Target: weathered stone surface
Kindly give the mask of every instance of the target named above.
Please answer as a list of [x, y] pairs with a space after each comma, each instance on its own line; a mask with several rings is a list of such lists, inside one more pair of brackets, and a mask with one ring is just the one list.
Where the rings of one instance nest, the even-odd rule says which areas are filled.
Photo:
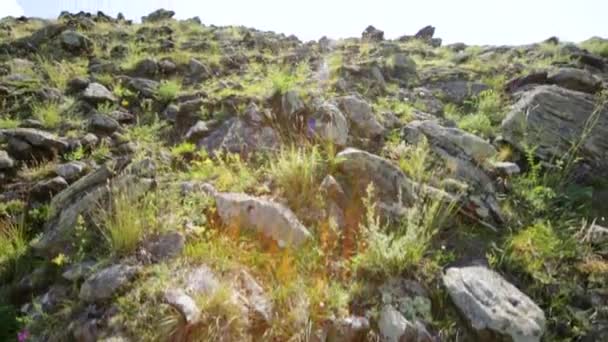
[[36, 199], [42, 201], [48, 200], [56, 194], [60, 192], [64, 189], [68, 187], [68, 184], [64, 178], [58, 176], [51, 179], [38, 182], [31, 190], [31, 196]]
[[15, 163], [14, 160], [10, 157], [6, 151], [2, 150], [0, 150], [0, 170], [12, 169]]
[[384, 40], [384, 33], [383, 31], [378, 29], [371, 25], [370, 25], [363, 31], [362, 35], [362, 39], [366, 40], [375, 41], [380, 41]]
[[390, 305], [385, 305], [380, 313], [378, 325], [381, 341], [386, 342], [415, 341], [413, 342], [433, 342], [434, 340], [426, 330], [423, 325], [417, 322], [413, 323], [409, 321], [398, 311]]
[[559, 68], [548, 73], [547, 79], [548, 83], [554, 84], [572, 90], [590, 93], [594, 93], [598, 91], [602, 88], [602, 83], [600, 79], [589, 72], [585, 70], [573, 68]]
[[293, 212], [289, 209], [280, 204], [267, 200], [238, 193], [218, 193], [215, 196], [218, 213], [224, 223], [228, 226], [240, 227], [253, 229], [273, 239], [281, 246], [289, 245], [298, 246], [307, 241], [311, 236], [307, 229], [303, 226]]
[[15, 128], [13, 129], [0, 129], [0, 137], [4, 136], [11, 138], [18, 139], [34, 147], [50, 151], [55, 151], [61, 153], [67, 149], [68, 145], [65, 141], [48, 132], [30, 128]]
[[82, 176], [86, 171], [87, 167], [85, 163], [78, 161], [70, 162], [58, 165], [55, 169], [55, 173], [59, 176], [63, 177], [66, 181], [71, 182], [76, 180]]
[[342, 318], [332, 321], [327, 333], [326, 341], [335, 342], [347, 342], [364, 341], [367, 335], [371, 329], [370, 324], [368, 319], [364, 317], [352, 316]]
[[145, 248], [150, 254], [154, 261], [161, 261], [169, 259], [178, 256], [185, 246], [185, 237], [181, 234], [177, 232], [171, 232], [159, 236], [152, 240], [147, 242]]
[[218, 150], [223, 150], [234, 153], [249, 153], [255, 151], [275, 150], [278, 146], [279, 142], [279, 135], [275, 130], [267, 126], [258, 127], [250, 124], [239, 118], [232, 118], [223, 123], [220, 127], [207, 136], [197, 142], [198, 148], [204, 148], [210, 152]]
[[170, 289], [164, 292], [164, 298], [167, 303], [175, 308], [182, 316], [185, 320], [187, 324], [194, 324], [198, 322], [200, 318], [201, 312], [194, 299], [187, 294], [181, 289]]
[[443, 277], [443, 281], [453, 302], [468, 320], [476, 332], [485, 340], [495, 340], [490, 336], [508, 336], [515, 342], [529, 342], [540, 341], [545, 329], [545, 316], [542, 310], [528, 297], [494, 271], [482, 266], [470, 266], [459, 268], [448, 268]]
[[159, 9], [147, 15], [142, 17], [142, 22], [146, 23], [147, 22], [151, 23], [171, 19], [175, 15], [174, 11], [162, 9]]
[[320, 139], [332, 142], [338, 146], [342, 146], [346, 144], [349, 130], [348, 127], [348, 123], [342, 112], [334, 105], [329, 103], [325, 103], [319, 106], [309, 120], [308, 125], [308, 130], [314, 135], [318, 136]]
[[69, 51], [77, 54], [83, 52], [91, 52], [93, 48], [93, 42], [86, 36], [78, 32], [71, 30], [67, 30], [62, 32], [60, 36], [61, 43], [64, 48]]
[[594, 96], [554, 86], [540, 86], [523, 94], [521, 98], [514, 106], [502, 124], [502, 131], [504, 139], [517, 148], [524, 151], [524, 143], [536, 147], [535, 152], [538, 157], [546, 161], [566, 156], [572, 147], [578, 143], [585, 132], [586, 138], [582, 143], [578, 152], [580, 156], [591, 163], [598, 176], [608, 174], [608, 108], [598, 108]]
[[89, 277], [82, 285], [79, 294], [79, 298], [87, 302], [92, 302], [101, 301], [109, 299], [123, 287], [126, 285], [137, 275], [138, 269], [137, 267], [120, 264], [116, 264], [107, 268], [103, 269]]
[[248, 308], [250, 315], [255, 323], [269, 325], [273, 318], [273, 307], [272, 302], [269, 297], [265, 294], [264, 290], [258, 282], [246, 271], [242, 271], [238, 273], [237, 282], [237, 289], [243, 294], [242, 299], [244, 301], [244, 305]]
[[109, 135], [113, 133], [119, 129], [120, 125], [117, 120], [107, 115], [103, 114], [94, 114], [89, 121], [89, 130], [93, 132], [106, 134]]
[[97, 83], [90, 83], [85, 90], [82, 95], [83, 99], [91, 103], [95, 104], [105, 102], [115, 102], [116, 98], [106, 87], [101, 84]]
[[373, 182], [375, 189], [375, 194], [380, 201], [387, 203], [391, 203], [400, 202], [406, 204], [411, 204], [416, 200], [415, 187], [415, 183], [405, 176], [405, 175], [399, 168], [388, 161], [378, 156], [371, 153], [353, 148], [348, 148], [336, 155], [341, 161], [338, 167], [341, 173], [351, 185], [351, 189], [363, 196], [368, 185]]
[[373, 113], [372, 108], [367, 102], [355, 96], [346, 96], [336, 99], [340, 108], [350, 122], [354, 132], [365, 138], [372, 138], [384, 133], [385, 129], [377, 120]]

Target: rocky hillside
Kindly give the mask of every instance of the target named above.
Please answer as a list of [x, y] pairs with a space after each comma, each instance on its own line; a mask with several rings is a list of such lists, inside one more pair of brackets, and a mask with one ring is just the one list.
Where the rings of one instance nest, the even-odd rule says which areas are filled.
[[177, 22], [170, 11], [160, 10], [144, 17], [141, 24], [99, 13], [62, 13], [57, 19], [7, 18], [0, 21], [0, 341], [608, 341], [608, 229], [602, 227], [608, 208], [608, 41], [596, 37], [576, 45], [553, 38], [526, 46], [443, 45], [430, 26], [395, 40], [385, 40], [381, 30], [369, 26], [359, 38], [302, 42], [295, 37], [241, 27], [206, 26], [196, 18]]

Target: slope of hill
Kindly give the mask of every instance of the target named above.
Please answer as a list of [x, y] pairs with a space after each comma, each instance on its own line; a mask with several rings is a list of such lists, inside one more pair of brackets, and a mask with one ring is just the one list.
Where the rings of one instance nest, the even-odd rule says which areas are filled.
[[6, 18], [0, 21], [0, 339], [28, 341], [595, 341], [608, 340], [608, 229], [603, 227], [608, 205], [608, 92], [608, 41], [596, 37], [577, 45], [551, 40], [525, 46], [442, 46], [431, 25], [397, 40], [385, 40], [381, 30], [368, 26], [359, 38], [302, 42], [295, 37], [242, 27], [205, 26], [196, 18], [177, 22], [170, 11], [160, 10], [146, 16], [141, 24], [99, 13], [64, 13], [56, 20]]

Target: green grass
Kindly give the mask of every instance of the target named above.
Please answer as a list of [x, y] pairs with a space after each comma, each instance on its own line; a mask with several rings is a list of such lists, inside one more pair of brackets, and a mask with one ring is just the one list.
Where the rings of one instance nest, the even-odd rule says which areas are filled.
[[127, 189], [113, 192], [108, 206], [99, 210], [99, 219], [102, 225], [101, 232], [104, 238], [109, 251], [114, 255], [125, 255], [135, 251], [138, 245], [145, 235], [153, 232], [157, 229], [156, 200], [154, 194], [146, 194], [142, 196], [138, 196]]
[[221, 153], [212, 158], [203, 150], [201, 150], [189, 169], [182, 177], [189, 179], [210, 181], [221, 191], [229, 191], [242, 192], [246, 190], [251, 189], [257, 184], [258, 178], [258, 172], [254, 170], [237, 154], [225, 153]]
[[509, 264], [519, 267], [535, 279], [543, 283], [548, 283], [553, 281], [556, 275], [557, 269], [562, 258], [572, 256], [572, 247], [568, 248], [562, 239], [560, 239], [549, 222], [537, 222], [537, 223], [518, 232], [507, 240], [506, 244], [507, 248], [507, 256]]
[[291, 208], [296, 210], [304, 207], [314, 201], [318, 192], [318, 187], [323, 176], [322, 171], [323, 162], [321, 153], [316, 146], [310, 147], [297, 147], [294, 146], [280, 150], [270, 161], [267, 168], [269, 176], [278, 187], [282, 195], [286, 197]]
[[32, 117], [42, 123], [44, 127], [51, 129], [57, 128], [62, 121], [62, 107], [59, 103], [55, 102], [47, 102], [49, 103], [37, 104], [32, 105]]
[[175, 157], [179, 158], [183, 158], [184, 156], [191, 155], [196, 151], [196, 145], [192, 143], [188, 142], [183, 142], [171, 148], [171, 154]]
[[38, 55], [37, 59], [37, 63], [47, 78], [50, 85], [59, 89], [62, 90], [66, 88], [68, 81], [76, 77], [87, 75], [87, 67], [88, 61], [84, 59], [80, 59], [73, 61], [68, 61], [64, 60], [60, 61], [53, 61]]
[[585, 49], [594, 54], [601, 56], [605, 58], [608, 58], [608, 40], [599, 39], [595, 38], [591, 38], [591, 39], [585, 41], [580, 44], [581, 47]]
[[28, 240], [25, 231], [25, 227], [21, 224], [17, 224], [8, 220], [2, 219], [0, 222], [0, 274], [4, 279], [7, 274], [13, 274], [18, 273], [16, 268], [18, 267], [18, 259], [24, 255], [28, 248]]
[[11, 118], [5, 117], [7, 118], [0, 118], [0, 129], [9, 129], [16, 128], [19, 126], [20, 122], [19, 120]]
[[181, 89], [181, 83], [176, 80], [163, 80], [159, 86], [157, 92], [157, 98], [161, 101], [165, 102], [169, 102], [175, 99]]

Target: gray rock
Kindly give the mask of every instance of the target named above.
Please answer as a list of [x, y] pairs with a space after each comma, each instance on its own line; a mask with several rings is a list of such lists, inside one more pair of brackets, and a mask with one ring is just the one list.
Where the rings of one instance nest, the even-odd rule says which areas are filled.
[[389, 62], [386, 68], [389, 77], [395, 79], [405, 81], [411, 80], [411, 79], [416, 77], [416, 64], [414, 60], [404, 53], [397, 53], [390, 57], [390, 64]]
[[232, 118], [225, 122], [207, 136], [197, 142], [198, 148], [204, 148], [210, 152], [221, 150], [230, 152], [247, 154], [256, 151], [273, 151], [277, 149], [279, 144], [279, 134], [272, 128], [267, 126], [257, 127], [239, 118]]
[[517, 164], [510, 162], [492, 162], [492, 166], [500, 175], [505, 176], [512, 176], [517, 175], [521, 172], [520, 168]]
[[63, 140], [48, 132], [30, 128], [16, 128], [12, 129], [0, 129], [0, 137], [4, 136], [21, 141], [21, 142], [39, 149], [54, 153], [63, 153], [68, 148], [68, 144]]
[[99, 271], [85, 280], [80, 289], [79, 298], [87, 302], [92, 302], [103, 301], [109, 299], [123, 287], [132, 281], [139, 271], [137, 267], [120, 264], [117, 264]]
[[334, 104], [324, 103], [316, 110], [309, 120], [308, 127], [309, 131], [323, 140], [329, 141], [339, 146], [343, 146], [346, 144], [349, 132], [348, 127], [348, 122], [342, 113]]
[[209, 127], [205, 121], [198, 120], [196, 124], [189, 129], [186, 134], [185, 137], [186, 140], [191, 142], [195, 142], [203, 138], [208, 135], [211, 131], [210, 127]]
[[446, 150], [453, 155], [463, 154], [471, 158], [477, 163], [482, 164], [489, 159], [496, 155], [497, 151], [490, 143], [479, 137], [457, 128], [441, 126], [437, 121], [430, 120], [426, 121], [414, 121], [410, 123], [403, 129], [402, 134], [409, 141], [415, 142], [421, 133], [428, 138], [430, 142]]
[[140, 95], [146, 98], [154, 98], [157, 92], [157, 90], [160, 84], [156, 81], [143, 78], [129, 78], [127, 82], [126, 81], [126, 86], [131, 90], [136, 92]]
[[170, 289], [164, 292], [164, 298], [166, 302], [177, 310], [182, 316], [187, 324], [190, 325], [194, 324], [198, 322], [200, 318], [201, 312], [195, 301], [189, 296], [181, 289]]
[[77, 161], [57, 165], [55, 169], [55, 173], [59, 176], [64, 178], [67, 182], [72, 182], [76, 180], [82, 176], [87, 170], [87, 166], [85, 163]]
[[365, 192], [367, 187], [370, 183], [374, 183], [375, 193], [379, 201], [386, 203], [402, 203], [409, 207], [417, 198], [415, 190], [416, 184], [411, 180], [396, 166], [389, 162], [389, 161], [371, 153], [353, 148], [347, 148], [336, 156], [341, 161], [338, 167], [341, 174], [345, 177], [347, 182], [351, 185], [351, 189], [360, 196], [365, 196]]
[[386, 342], [398, 342], [402, 341], [423, 342], [433, 342], [434, 340], [426, 330], [424, 326], [418, 322], [412, 323], [403, 317], [400, 312], [395, 309], [390, 305], [385, 305], [379, 315], [378, 326], [381, 341]]
[[585, 240], [590, 242], [592, 244], [597, 245], [601, 245], [607, 243], [608, 243], [608, 228], [606, 228], [594, 223], [590, 228], [587, 233]]
[[370, 330], [370, 323], [366, 317], [350, 316], [348, 317], [342, 318], [332, 321], [328, 331], [326, 341], [331, 342], [341, 342], [364, 341]]
[[295, 116], [303, 110], [305, 106], [299, 95], [297, 91], [290, 90], [281, 96], [281, 119], [285, 122], [292, 122], [295, 120]]
[[424, 40], [425, 41], [429, 41], [433, 38], [435, 31], [435, 27], [430, 25], [428, 25], [419, 30], [414, 36], [415, 38]]
[[375, 27], [371, 25], [366, 28], [362, 34], [362, 39], [365, 40], [376, 41], [380, 41], [384, 40], [384, 32], [380, 30], [375, 28]]
[[146, 23], [147, 22], [157, 22], [170, 19], [175, 15], [174, 11], [162, 9], [159, 9], [147, 15], [142, 17], [142, 22]]
[[3, 170], [12, 169], [14, 165], [14, 160], [10, 157], [6, 151], [2, 150], [0, 150], [0, 170]]
[[497, 340], [490, 337], [495, 334], [501, 337], [506, 336], [511, 338], [515, 342], [529, 342], [540, 341], [545, 329], [545, 316], [542, 310], [528, 297], [494, 271], [482, 266], [469, 266], [460, 268], [448, 268], [443, 277], [443, 282], [453, 302], [468, 320], [475, 331], [481, 336], [485, 336], [491, 340]]
[[63, 190], [68, 187], [68, 182], [63, 178], [58, 176], [51, 179], [38, 182], [31, 190], [31, 196], [37, 200], [44, 201], [49, 199]]
[[521, 98], [513, 107], [501, 126], [504, 139], [519, 150], [524, 151], [524, 143], [536, 147], [535, 152], [536, 156], [546, 161], [565, 157], [574, 145], [578, 144], [584, 132], [587, 132], [587, 137], [580, 146], [577, 154], [589, 162], [598, 177], [608, 174], [608, 108], [597, 108], [594, 96], [554, 86], [539, 86], [523, 94]]
[[102, 133], [108, 135], [110, 135], [119, 129], [120, 125], [117, 120], [107, 115], [103, 114], [94, 114], [89, 121], [89, 131], [96, 133]]
[[93, 48], [93, 42], [86, 36], [78, 32], [71, 30], [67, 30], [61, 33], [60, 38], [61, 43], [64, 49], [77, 54], [83, 52], [91, 52]]
[[201, 82], [208, 79], [213, 76], [211, 69], [206, 65], [199, 61], [195, 59], [190, 59], [188, 66], [188, 71], [186, 77], [184, 81], [185, 84], [193, 84]]
[[291, 210], [280, 204], [267, 200], [238, 193], [219, 193], [215, 195], [217, 211], [224, 224], [228, 226], [233, 226], [253, 229], [275, 240], [281, 246], [289, 245], [298, 246], [307, 241], [311, 236], [307, 229], [303, 226], [295, 215]]
[[242, 296], [245, 305], [248, 309], [255, 322], [258, 322], [268, 326], [271, 322], [273, 317], [273, 307], [272, 302], [268, 296], [267, 297], [263, 289], [249, 273], [243, 270], [238, 275], [238, 290], [245, 296]]
[[93, 271], [96, 264], [94, 261], [85, 261], [71, 265], [62, 273], [62, 277], [67, 280], [72, 282], [81, 280], [88, 276]]
[[96, 104], [106, 102], [115, 102], [116, 98], [106, 87], [101, 84], [97, 83], [90, 83], [85, 90], [82, 95], [83, 99], [93, 104]]
[[383, 134], [385, 130], [383, 126], [378, 122], [372, 111], [372, 107], [365, 101], [355, 96], [346, 96], [337, 99], [340, 108], [352, 125], [353, 130], [361, 136], [367, 138], [372, 138]]
[[490, 89], [489, 86], [479, 82], [473, 82], [462, 80], [451, 80], [447, 81], [438, 82], [433, 88], [439, 89], [447, 100], [456, 104], [464, 104], [465, 100], [478, 96], [481, 92]]
[[207, 265], [202, 265], [198, 267], [187, 271], [184, 281], [185, 285], [185, 290], [188, 294], [193, 295], [209, 295], [215, 292], [219, 287], [220, 283], [217, 277], [214, 273]]
[[145, 249], [150, 253], [154, 261], [161, 261], [176, 257], [181, 253], [185, 246], [185, 237], [181, 234], [177, 232], [172, 232], [170, 233], [164, 234], [146, 243]]
[[602, 89], [602, 83], [601, 79], [595, 76], [586, 70], [571, 68], [559, 68], [548, 73], [547, 78], [548, 82], [571, 90], [579, 91], [589, 93], [595, 93]]
[[99, 139], [95, 134], [91, 133], [87, 133], [80, 141], [83, 147], [91, 148], [96, 146], [98, 144], [99, 140]]
[[144, 58], [137, 63], [129, 73], [136, 77], [153, 78], [159, 73], [159, 65], [154, 59], [148, 58]]

